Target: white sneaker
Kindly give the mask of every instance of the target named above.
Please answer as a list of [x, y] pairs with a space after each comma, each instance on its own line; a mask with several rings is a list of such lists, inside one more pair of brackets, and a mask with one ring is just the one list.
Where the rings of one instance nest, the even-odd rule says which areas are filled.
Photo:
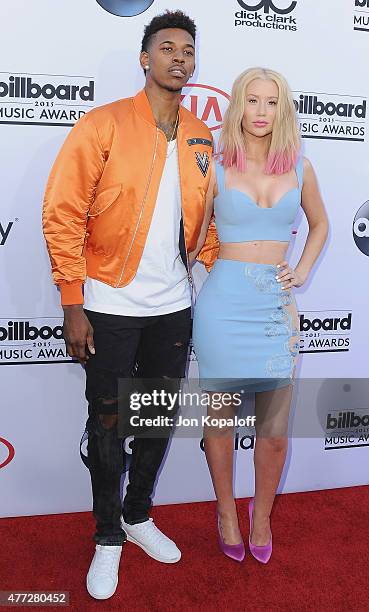
[[110, 598], [114, 593], [118, 584], [118, 576], [119, 564], [122, 550], [122, 546], [105, 546], [96, 544], [96, 551], [89, 569], [86, 582], [88, 592], [93, 598], [101, 600]]
[[121, 516], [121, 525], [127, 535], [127, 540], [134, 543], [139, 546], [150, 556], [156, 560], [165, 563], [175, 563], [179, 561], [181, 557], [181, 553], [174, 542], [162, 533], [156, 526], [152, 518], [140, 523], [132, 525], [126, 523]]

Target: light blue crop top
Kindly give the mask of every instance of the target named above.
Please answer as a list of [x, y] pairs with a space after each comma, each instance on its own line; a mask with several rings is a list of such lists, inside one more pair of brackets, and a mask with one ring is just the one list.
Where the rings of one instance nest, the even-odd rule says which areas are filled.
[[224, 167], [216, 160], [216, 172], [218, 188], [218, 194], [214, 200], [214, 210], [216, 227], [220, 242], [242, 242], [260, 240], [282, 241], [289, 242], [291, 237], [292, 227], [301, 203], [301, 194], [303, 183], [303, 159], [301, 156], [296, 166], [296, 173], [298, 180], [298, 187], [290, 190], [282, 196], [272, 208], [262, 208], [255, 203], [250, 196], [236, 189], [225, 189], [224, 180]]

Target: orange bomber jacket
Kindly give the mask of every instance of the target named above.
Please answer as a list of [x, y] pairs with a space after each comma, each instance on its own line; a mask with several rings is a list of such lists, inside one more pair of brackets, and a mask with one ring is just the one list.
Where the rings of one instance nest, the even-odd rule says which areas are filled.
[[[165, 135], [156, 125], [146, 93], [143, 89], [135, 97], [120, 100], [92, 110], [82, 117], [70, 132], [53, 165], [46, 188], [42, 217], [44, 234], [51, 262], [54, 282], [60, 287], [62, 305], [83, 304], [82, 286], [87, 276], [117, 287], [125, 286], [134, 278], [141, 258], [153, 213], [166, 157], [167, 143]], [[206, 192], [209, 184], [211, 170], [212, 136], [205, 124], [181, 105], [177, 138], [183, 222], [187, 254], [195, 250], [204, 216]], [[218, 239], [210, 227], [206, 242], [198, 257], [209, 270], [216, 257]]]

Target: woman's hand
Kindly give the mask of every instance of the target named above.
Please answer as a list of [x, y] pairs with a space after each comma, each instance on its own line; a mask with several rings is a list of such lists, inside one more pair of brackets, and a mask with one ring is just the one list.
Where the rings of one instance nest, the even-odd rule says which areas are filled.
[[298, 287], [302, 286], [306, 279], [302, 277], [297, 270], [292, 269], [286, 260], [277, 265], [278, 271], [276, 278], [278, 282], [282, 283], [282, 289], [284, 290], [289, 289], [293, 287]]

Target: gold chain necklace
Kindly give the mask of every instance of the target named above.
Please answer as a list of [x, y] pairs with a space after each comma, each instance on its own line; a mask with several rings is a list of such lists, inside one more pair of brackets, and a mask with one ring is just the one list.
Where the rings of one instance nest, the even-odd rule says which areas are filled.
[[167, 142], [169, 142], [173, 140], [173, 137], [177, 128], [179, 120], [179, 107], [178, 109], [176, 119], [173, 130], [169, 139], [167, 133], [163, 130], [167, 138]]

